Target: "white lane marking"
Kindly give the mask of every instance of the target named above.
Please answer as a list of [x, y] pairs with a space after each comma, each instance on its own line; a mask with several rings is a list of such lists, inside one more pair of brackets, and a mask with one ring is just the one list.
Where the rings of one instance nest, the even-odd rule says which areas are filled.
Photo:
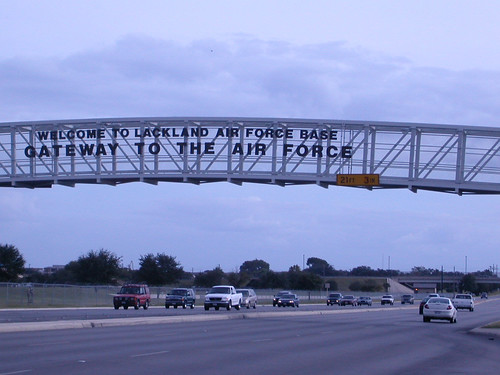
[[260, 339], [252, 340], [252, 342], [261, 342], [272, 341], [272, 339], [268, 338], [270, 339]]
[[160, 351], [158, 352], [145, 353], [141, 354], [131, 355], [131, 358], [141, 357], [148, 356], [156, 355], [161, 354], [167, 353], [170, 351]]
[[22, 370], [11, 372], [4, 373], [0, 373], [0, 375], [9, 375], [25, 373], [33, 371], [30, 369], [28, 370]]
[[30, 347], [41, 346], [51, 345], [66, 344], [70, 343], [70, 341], [54, 341], [56, 342], [53, 342], [37, 343], [27, 345]]

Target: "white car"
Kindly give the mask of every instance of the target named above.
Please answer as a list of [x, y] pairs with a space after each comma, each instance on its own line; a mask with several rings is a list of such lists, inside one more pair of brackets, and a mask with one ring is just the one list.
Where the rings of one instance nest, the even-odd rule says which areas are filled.
[[423, 322], [430, 322], [431, 319], [443, 320], [447, 320], [451, 323], [456, 323], [457, 319], [457, 311], [451, 300], [449, 298], [441, 297], [433, 297], [428, 300], [424, 306], [423, 311]]
[[389, 304], [392, 305], [394, 304], [394, 297], [391, 295], [383, 295], [381, 299], [381, 305]]
[[471, 294], [456, 294], [453, 299], [452, 302], [456, 309], [467, 309], [472, 312], [473, 310], [474, 312], [474, 300]]

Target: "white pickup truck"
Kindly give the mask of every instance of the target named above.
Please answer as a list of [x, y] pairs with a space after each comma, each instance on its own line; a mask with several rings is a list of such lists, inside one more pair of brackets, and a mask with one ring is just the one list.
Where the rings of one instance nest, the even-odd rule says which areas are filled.
[[210, 290], [205, 296], [204, 309], [208, 311], [210, 307], [214, 307], [218, 311], [220, 307], [224, 307], [229, 310], [233, 307], [239, 310], [243, 299], [242, 294], [237, 292], [234, 286], [222, 285], [213, 286]]
[[467, 309], [470, 311], [474, 311], [474, 300], [471, 294], [456, 294], [452, 300], [452, 302], [456, 309]]

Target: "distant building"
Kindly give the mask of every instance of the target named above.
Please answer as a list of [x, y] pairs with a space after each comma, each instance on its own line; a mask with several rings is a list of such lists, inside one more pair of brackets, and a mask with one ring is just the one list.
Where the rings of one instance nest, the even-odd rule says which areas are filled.
[[45, 267], [44, 266], [42, 273], [46, 275], [50, 275], [62, 269], [64, 269], [65, 266], [63, 265], [51, 265], [53, 266]]

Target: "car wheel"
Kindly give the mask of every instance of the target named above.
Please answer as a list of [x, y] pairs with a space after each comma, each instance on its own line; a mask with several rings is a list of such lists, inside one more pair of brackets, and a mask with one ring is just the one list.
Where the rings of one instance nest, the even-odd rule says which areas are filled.
[[186, 309], [186, 305], [187, 304], [183, 303], [182, 308], [185, 309]]
[[166, 304], [165, 307], [167, 310], [170, 306]]
[[149, 306], [149, 302], [147, 299], [143, 307], [145, 309], [143, 310], [147, 310]]
[[128, 306], [126, 305], [122, 307], [126, 310], [128, 309]]
[[195, 306], [193, 302], [190, 307], [192, 309], [194, 309], [194, 305]]
[[253, 306], [253, 309], [256, 309], [256, 301]]
[[135, 304], [134, 309], [138, 310], [140, 307], [140, 301], [137, 301], [136, 306]]
[[209, 307], [208, 306], [204, 306], [205, 311], [208, 311], [209, 309]]
[[473, 312], [474, 310], [474, 308], [470, 308], [470, 312]]
[[173, 306], [176, 310], [178, 307], [177, 305], [173, 305]]
[[119, 309], [119, 305], [114, 305], [114, 309], [116, 310]]
[[215, 309], [216, 310], [218, 311], [219, 310], [219, 306], [216, 306]]
[[229, 300], [227, 307], [226, 308], [228, 311], [231, 310], [232, 304], [231, 300], [230, 302]]
[[430, 319], [427, 317], [423, 317], [423, 322], [425, 323], [430, 322]]
[[246, 306], [247, 309], [250, 309], [250, 304], [249, 302]]

